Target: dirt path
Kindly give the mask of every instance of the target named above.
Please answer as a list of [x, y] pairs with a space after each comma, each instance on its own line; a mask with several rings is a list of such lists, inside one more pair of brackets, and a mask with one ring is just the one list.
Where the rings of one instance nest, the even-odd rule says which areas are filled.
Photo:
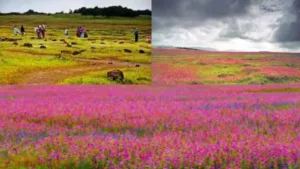
[[125, 68], [130, 67], [136, 67], [136, 65], [144, 66], [148, 66], [151, 64], [133, 63], [123, 61], [109, 60], [104, 60], [86, 59], [72, 58], [68, 58], [84, 64], [75, 67], [67, 68], [58, 68], [42, 70], [37, 71], [29, 73], [23, 75], [21, 79], [19, 79], [17, 84], [54, 84], [59, 82], [67, 78], [78, 75], [87, 73], [89, 72], [106, 70], [117, 69]]
[[142, 63], [135, 63], [123, 61], [117, 60], [113, 60], [101, 59], [103, 60], [92, 59], [76, 58], [69, 58], [67, 59], [74, 60], [79, 62], [94, 63], [98, 63], [107, 64], [111, 63], [111, 65], [123, 66], [134, 67], [137, 65], [142, 66], [148, 66], [152, 64]]

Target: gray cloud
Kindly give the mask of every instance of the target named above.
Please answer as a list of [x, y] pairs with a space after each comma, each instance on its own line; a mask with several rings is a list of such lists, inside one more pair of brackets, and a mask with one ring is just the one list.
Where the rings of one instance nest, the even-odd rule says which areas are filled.
[[[281, 18], [278, 20], [281, 22], [280, 26], [277, 31], [275, 35], [275, 40], [279, 42], [300, 42], [300, 1], [298, 0], [294, 0], [293, 4], [290, 6], [289, 10], [287, 10], [285, 15]], [[290, 46], [288, 45], [282, 45], [285, 46]]]
[[300, 51], [300, 47], [296, 47], [295, 43], [283, 44], [291, 41], [295, 42], [300, 41], [300, 16], [300, 0], [175, 0], [153, 0], [153, 25], [153, 41], [155, 45], [193, 46], [209, 47], [221, 50], [241, 50], [260, 51], [264, 50], [279, 51]]
[[159, 29], [160, 27], [169, 26], [186, 26], [191, 27], [200, 25], [204, 22], [209, 19], [218, 19], [226, 17], [233, 17], [237, 15], [244, 15], [248, 13], [248, 8], [251, 4], [251, 0], [201, 0], [153, 0], [153, 18], [159, 18], [155, 20], [153, 26]]

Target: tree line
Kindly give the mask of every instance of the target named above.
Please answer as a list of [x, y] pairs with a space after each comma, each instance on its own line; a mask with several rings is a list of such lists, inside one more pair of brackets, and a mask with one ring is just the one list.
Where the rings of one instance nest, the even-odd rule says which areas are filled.
[[[75, 11], [70, 10], [69, 13], [70, 14], [74, 13], [84, 15], [88, 15], [96, 17], [96, 16], [113, 17], [113, 16], [120, 17], [135, 17], [143, 15], [147, 15], [151, 16], [151, 11], [149, 10], [133, 10], [126, 7], [118, 6], [113, 6], [101, 8], [97, 7], [92, 8], [88, 8], [84, 7], [74, 10]], [[35, 11], [31, 9], [26, 12], [22, 13], [17, 12], [3, 13], [0, 12], [0, 15], [52, 15], [48, 13], [38, 12]], [[64, 11], [55, 13], [56, 14], [66, 14], [63, 12]]]

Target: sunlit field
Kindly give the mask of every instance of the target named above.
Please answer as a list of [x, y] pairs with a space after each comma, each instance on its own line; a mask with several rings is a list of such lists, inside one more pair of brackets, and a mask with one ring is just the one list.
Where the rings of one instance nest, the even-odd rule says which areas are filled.
[[153, 48], [153, 83], [158, 84], [283, 84], [300, 83], [300, 54], [284, 53], [256, 52], [258, 53], [236, 52], [212, 52], [195, 50], [177, 49], [173, 49]]
[[63, 169], [130, 168], [169, 169], [174, 168], [247, 169], [251, 168], [262, 169], [295, 169], [300, 167], [300, 93], [300, 85], [230, 86], [211, 86], [207, 85], [187, 86], [100, 86], [42, 86], [37, 85], [33, 86], [0, 86], [0, 168], [11, 169], [22, 168], [48, 169], [55, 168]]
[[[146, 41], [146, 37], [151, 35], [151, 17], [143, 16], [135, 18], [118, 18], [114, 17], [108, 18], [94, 18], [91, 16], [83, 16], [75, 14], [38, 15], [0, 16], [0, 84], [117, 84], [122, 82], [111, 81], [107, 79], [106, 74], [109, 71], [118, 69], [123, 71], [125, 78], [122, 84], [147, 84], [151, 83], [151, 43]], [[46, 39], [38, 39], [33, 28], [44, 23], [46, 24]], [[88, 38], [82, 39], [76, 37], [76, 27], [85, 25], [88, 34]], [[15, 24], [20, 29], [21, 25], [25, 25], [26, 36], [15, 36], [12, 31]], [[134, 39], [133, 29], [137, 27], [140, 31], [140, 41], [136, 43]], [[65, 36], [64, 32], [67, 27], [69, 30], [69, 39]], [[34, 47], [25, 47], [24, 43], [30, 43]]]

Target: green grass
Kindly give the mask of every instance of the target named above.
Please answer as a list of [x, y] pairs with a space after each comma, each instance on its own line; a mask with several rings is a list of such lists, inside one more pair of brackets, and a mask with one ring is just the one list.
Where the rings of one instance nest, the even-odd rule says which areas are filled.
[[199, 72], [202, 78], [203, 77], [220, 77], [233, 76], [237, 74], [241, 71], [242, 67], [238, 65], [233, 66], [223, 65], [214, 65], [213, 67], [209, 65], [207, 66], [202, 66], [202, 68]]
[[[0, 27], [1, 35], [8, 38], [23, 39], [18, 41], [18, 45], [13, 45], [13, 42], [0, 42], [0, 84], [18, 84], [18, 78], [28, 73], [37, 72], [41, 70], [64, 69], [64, 67], [67, 72], [69, 67], [83, 66], [84, 63], [75, 59], [89, 59], [106, 60], [128, 62], [133, 64], [140, 63], [144, 63], [151, 64], [151, 45], [146, 41], [145, 36], [151, 35], [151, 17], [124, 18], [118, 17], [105, 18], [107, 17], [94, 18], [91, 16], [83, 16], [76, 14], [68, 15], [42, 15], [0, 16]], [[47, 24], [46, 41], [42, 39], [36, 39], [36, 35], [34, 32], [34, 27], [43, 23]], [[75, 36], [76, 26], [86, 26], [89, 37], [86, 39], [80, 39]], [[16, 37], [13, 33], [13, 25], [19, 26], [24, 25], [26, 30], [26, 36], [17, 35]], [[133, 30], [136, 26], [140, 31], [140, 42], [134, 43]], [[72, 52], [81, 50], [87, 50], [77, 56], [72, 55]], [[65, 37], [64, 32], [65, 28], [69, 28], [69, 38]], [[59, 41], [64, 39], [70, 44], [77, 43], [69, 47], [61, 41]], [[31, 48], [23, 47], [24, 43], [30, 43], [34, 46]], [[62, 60], [57, 58], [58, 54], [68, 59]], [[129, 49], [133, 53], [126, 53], [123, 49]], [[61, 54], [62, 51], [69, 51], [69, 54]], [[45, 49], [40, 49], [41, 44], [47, 47]], [[146, 68], [151, 71], [150, 65]], [[140, 54], [140, 50], [146, 51]], [[133, 82], [140, 82], [136, 80]], [[54, 39], [57, 41], [52, 41]]]
[[109, 80], [107, 77], [107, 72], [108, 70], [98, 72], [94, 72], [84, 75], [67, 79], [63, 80], [65, 81], [60, 82], [60, 84], [150, 84], [151, 82], [151, 70], [149, 70], [146, 66], [145, 68], [141, 67], [137, 69], [135, 68], [128, 68], [118, 69], [121, 70], [124, 74], [124, 80], [122, 81], [117, 81]]
[[276, 89], [269, 89], [253, 90], [248, 90], [248, 92], [261, 92], [272, 93], [276, 93], [289, 92], [293, 93], [296, 92], [300, 92], [300, 88], [278, 88]]

